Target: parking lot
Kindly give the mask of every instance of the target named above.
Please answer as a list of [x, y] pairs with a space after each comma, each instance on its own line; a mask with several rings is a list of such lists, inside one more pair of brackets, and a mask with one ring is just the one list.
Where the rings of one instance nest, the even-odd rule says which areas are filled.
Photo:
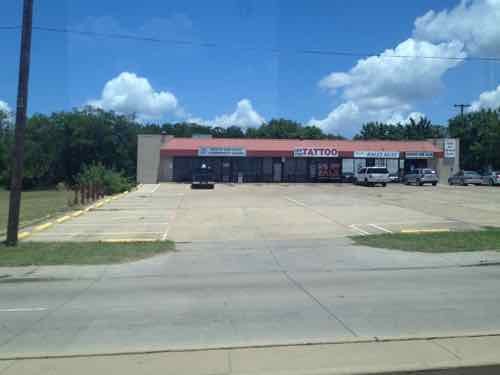
[[191, 190], [188, 184], [167, 184], [144, 185], [134, 191], [86, 212], [63, 223], [56, 223], [45, 230], [33, 233], [28, 240], [41, 241], [122, 241], [170, 239], [179, 242], [231, 240], [269, 240], [328, 239], [356, 235], [419, 230], [467, 229], [490, 225], [497, 225], [500, 212], [500, 189], [486, 186], [407, 186], [398, 184], [374, 188], [342, 184], [218, 184], [214, 190]]

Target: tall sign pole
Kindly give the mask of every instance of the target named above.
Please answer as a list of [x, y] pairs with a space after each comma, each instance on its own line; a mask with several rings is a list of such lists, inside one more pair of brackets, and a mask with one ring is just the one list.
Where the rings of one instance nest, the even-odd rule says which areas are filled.
[[24, 154], [24, 145], [25, 131], [27, 118], [28, 90], [31, 48], [33, 8], [33, 0], [23, 0], [23, 13], [20, 60], [16, 114], [15, 141], [12, 157], [12, 171], [7, 234], [6, 244], [9, 246], [16, 246], [18, 241], [18, 234], [22, 187]]

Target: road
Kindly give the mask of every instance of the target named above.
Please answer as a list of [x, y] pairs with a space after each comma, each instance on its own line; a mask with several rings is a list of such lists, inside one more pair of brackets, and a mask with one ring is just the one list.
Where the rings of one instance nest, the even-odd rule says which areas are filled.
[[351, 245], [347, 239], [334, 241], [237, 241], [178, 244], [181, 251], [126, 265], [83, 267], [46, 267], [27, 269], [0, 269], [0, 325], [0, 357], [120, 352], [134, 351], [344, 341], [370, 338], [444, 336], [500, 332], [500, 301], [497, 297], [500, 283], [500, 266], [461, 266], [467, 264], [477, 264], [486, 258], [495, 261], [500, 260], [496, 253], [429, 255], [370, 249]]

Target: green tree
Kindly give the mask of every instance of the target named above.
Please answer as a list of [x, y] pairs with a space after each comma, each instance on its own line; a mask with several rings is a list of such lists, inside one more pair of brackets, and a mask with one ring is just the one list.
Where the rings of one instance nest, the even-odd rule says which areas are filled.
[[378, 122], [371, 122], [364, 124], [361, 130], [353, 139], [362, 139], [366, 140], [370, 139], [393, 140], [422, 140], [434, 138], [441, 138], [446, 136], [447, 130], [441, 126], [433, 125], [429, 119], [425, 118], [421, 118], [416, 122], [412, 117], [407, 124], [389, 124]]
[[11, 114], [0, 110], [0, 184], [7, 185], [9, 181], [10, 159], [11, 148], [13, 140], [13, 122], [11, 116]]
[[460, 138], [460, 156], [462, 167], [466, 169], [500, 169], [500, 109], [495, 110], [487, 109], [481, 109], [481, 110], [465, 114], [463, 119], [460, 115], [449, 120], [449, 133], [451, 137]]

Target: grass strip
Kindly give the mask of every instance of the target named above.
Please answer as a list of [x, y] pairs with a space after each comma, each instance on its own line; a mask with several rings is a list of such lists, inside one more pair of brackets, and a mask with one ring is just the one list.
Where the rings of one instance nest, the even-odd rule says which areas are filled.
[[155, 242], [139, 242], [117, 243], [93, 242], [20, 242], [17, 247], [8, 247], [0, 243], [0, 266], [63, 265], [94, 265], [105, 264], [124, 263], [151, 257], [166, 252], [175, 250], [175, 244], [171, 241], [159, 241]]

